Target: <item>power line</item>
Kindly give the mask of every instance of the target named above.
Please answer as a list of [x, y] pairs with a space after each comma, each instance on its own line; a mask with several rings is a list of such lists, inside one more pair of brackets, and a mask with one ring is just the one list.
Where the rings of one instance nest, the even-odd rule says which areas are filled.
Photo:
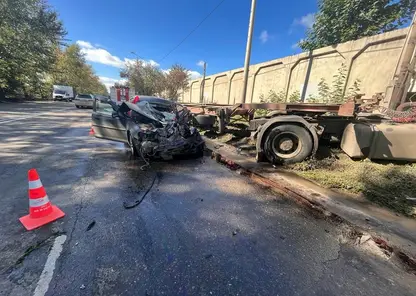
[[206, 20], [216, 11], [225, 0], [221, 0], [214, 8], [196, 27], [178, 44], [163, 57], [157, 62], [159, 63], [167, 57], [174, 51], [191, 36], [202, 24]]

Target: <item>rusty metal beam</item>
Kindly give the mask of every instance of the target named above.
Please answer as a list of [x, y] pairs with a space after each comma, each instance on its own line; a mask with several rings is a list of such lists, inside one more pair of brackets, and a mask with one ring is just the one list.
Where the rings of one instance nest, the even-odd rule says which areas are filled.
[[236, 114], [242, 115], [247, 114], [257, 109], [277, 110], [291, 112], [306, 112], [310, 113], [321, 114], [329, 112], [332, 113], [336, 113], [340, 116], [344, 116], [349, 117], [354, 116], [355, 109], [355, 105], [354, 101], [350, 101], [343, 104], [319, 104], [297, 103], [249, 103], [232, 105], [210, 104], [183, 104], [190, 109], [192, 109], [200, 111], [201, 109], [206, 111], [210, 110], [223, 109], [227, 109], [227, 114], [237, 115]]
[[338, 112], [339, 108], [340, 108], [340, 104], [302, 104], [270, 103], [253, 103], [249, 104], [242, 104], [238, 106], [242, 109], [257, 109], [280, 110], [291, 111], [308, 112], [319, 113], [334, 112]]

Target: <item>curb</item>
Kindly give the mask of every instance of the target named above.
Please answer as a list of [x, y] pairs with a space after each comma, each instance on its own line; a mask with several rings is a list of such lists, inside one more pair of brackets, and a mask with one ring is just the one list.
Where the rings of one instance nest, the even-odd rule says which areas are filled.
[[308, 209], [312, 214], [322, 218], [328, 219], [334, 222], [348, 226], [351, 230], [349, 235], [356, 245], [366, 244], [370, 243], [377, 247], [388, 259], [392, 258], [404, 268], [409, 273], [416, 275], [416, 244], [412, 237], [404, 237], [395, 233], [391, 225], [385, 225], [385, 222], [353, 207], [347, 203], [343, 203], [338, 199], [331, 198], [328, 194], [341, 195], [330, 190], [322, 188], [317, 184], [296, 175], [287, 175], [277, 170], [268, 163], [258, 163], [254, 160], [240, 154], [234, 146], [222, 143], [209, 138], [203, 137], [207, 149], [212, 152], [212, 156], [216, 161], [225, 165], [230, 169], [248, 177], [258, 184], [267, 188], [281, 195], [285, 198], [292, 200], [299, 205]]

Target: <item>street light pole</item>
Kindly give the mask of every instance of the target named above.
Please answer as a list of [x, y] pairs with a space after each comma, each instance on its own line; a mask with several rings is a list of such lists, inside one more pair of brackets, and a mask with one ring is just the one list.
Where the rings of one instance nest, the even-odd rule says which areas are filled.
[[136, 58], [136, 66], [138, 64], [139, 60], [139, 56], [133, 51], [131, 51], [131, 55], [132, 53]]
[[257, 0], [252, 0], [250, 16], [249, 22], [248, 33], [247, 43], [246, 50], [245, 59], [244, 70], [244, 74], [243, 87], [242, 94], [240, 99], [240, 103], [245, 103], [247, 91], [248, 78], [249, 72], [250, 60], [251, 56], [252, 38], [254, 26], [254, 20], [255, 16], [256, 4]]
[[206, 66], [207, 64], [204, 60], [203, 69], [203, 75], [202, 80], [200, 86], [201, 87], [200, 90], [200, 103], [205, 103], [204, 100], [204, 90], [205, 86], [206, 72]]

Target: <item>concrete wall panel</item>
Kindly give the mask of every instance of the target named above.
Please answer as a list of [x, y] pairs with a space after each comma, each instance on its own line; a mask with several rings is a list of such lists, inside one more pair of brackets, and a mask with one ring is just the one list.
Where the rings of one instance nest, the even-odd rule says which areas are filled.
[[235, 102], [239, 102], [241, 94], [242, 94], [243, 80], [243, 72], [236, 72], [232, 74], [233, 76], [231, 80], [231, 87], [229, 100], [229, 104], [235, 104]]
[[194, 103], [199, 103], [200, 95], [200, 81], [198, 80], [196, 81], [191, 82], [191, 86], [189, 92], [190, 90], [191, 96], [191, 102]]
[[263, 95], [267, 97], [268, 94], [271, 90], [277, 93], [285, 90], [287, 76], [286, 67], [282, 64], [278, 64], [276, 65], [266, 66], [259, 69], [257, 74], [254, 78], [254, 90], [252, 93], [252, 102], [260, 102], [260, 96]]
[[[346, 92], [356, 79], [361, 79], [361, 92], [369, 96], [379, 92], [385, 92], [395, 70], [408, 28], [404, 28], [390, 32], [315, 50], [311, 53], [313, 62], [309, 63], [310, 53], [303, 53], [250, 66], [250, 68], [246, 102], [258, 102], [261, 94], [267, 95], [271, 90], [277, 93], [284, 91], [289, 96], [297, 90], [301, 95], [306, 81], [306, 98], [311, 94], [317, 94], [319, 81], [324, 78], [329, 86], [332, 86], [333, 77], [342, 65], [346, 66], [347, 79], [345, 87]], [[207, 77], [204, 90], [206, 102], [210, 103], [233, 104], [240, 101], [243, 84], [243, 69], [239, 68]], [[200, 79], [191, 81], [190, 88], [183, 95], [185, 102], [199, 103]]]
[[222, 76], [217, 76], [214, 78], [215, 82], [213, 82], [213, 91], [212, 102], [214, 103], [223, 104], [227, 104], [228, 86], [228, 79], [227, 75], [223, 74]]
[[370, 46], [353, 61], [349, 78], [347, 84], [347, 91], [358, 78], [361, 81], [360, 92], [370, 96], [379, 92], [385, 92], [386, 88], [394, 74], [395, 68], [398, 61], [403, 44], [403, 40], [399, 40], [388, 43]]

